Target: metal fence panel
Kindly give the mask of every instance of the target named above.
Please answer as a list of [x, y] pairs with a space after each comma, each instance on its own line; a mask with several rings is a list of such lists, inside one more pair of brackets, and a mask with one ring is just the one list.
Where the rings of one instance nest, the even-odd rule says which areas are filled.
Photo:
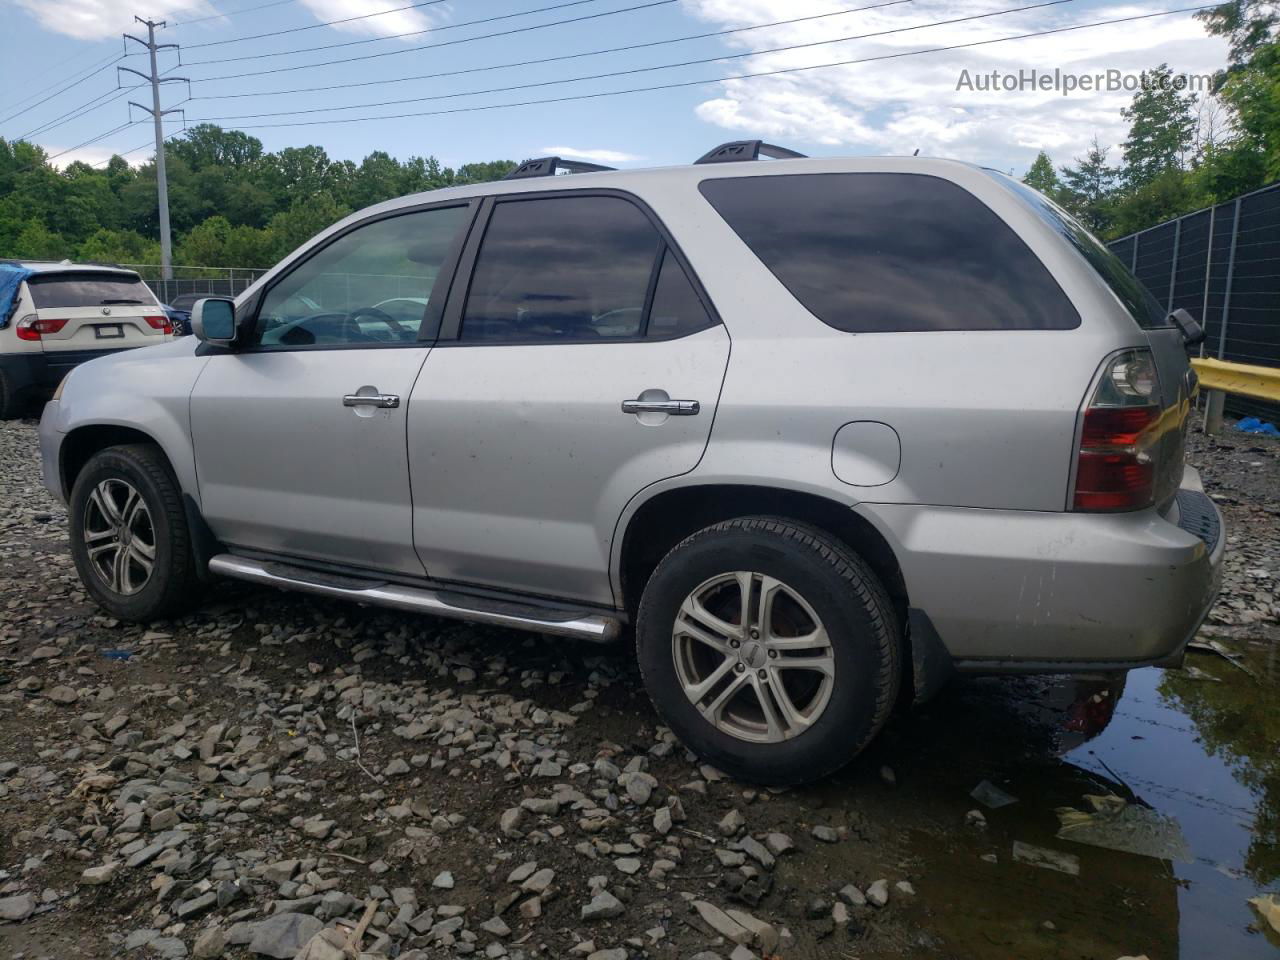
[[267, 268], [230, 267], [176, 266], [171, 268], [174, 275], [172, 279], [163, 279], [162, 266], [154, 264], [122, 264], [122, 266], [136, 270], [162, 303], [168, 303], [180, 295], [191, 295], [233, 297], [238, 295], [265, 273]]
[[[1236, 362], [1280, 367], [1280, 182], [1204, 210], [1198, 211], [1111, 242], [1108, 247], [1131, 269], [1166, 309], [1184, 308], [1200, 320], [1208, 335], [1200, 354]], [[1231, 411], [1280, 421], [1280, 408], [1264, 402], [1233, 397], [1227, 401]]]

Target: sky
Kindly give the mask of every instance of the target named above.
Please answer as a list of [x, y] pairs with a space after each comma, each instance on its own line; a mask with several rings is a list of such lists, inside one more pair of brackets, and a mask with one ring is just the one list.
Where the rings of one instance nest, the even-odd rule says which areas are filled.
[[[759, 137], [814, 156], [912, 154], [957, 158], [1021, 175], [1042, 148], [1060, 165], [1084, 154], [1095, 135], [1117, 161], [1127, 126], [1120, 115], [1133, 91], [985, 90], [977, 77], [1034, 70], [1092, 76], [1110, 70], [1132, 75], [1166, 61], [1179, 72], [1208, 75], [1225, 63], [1226, 47], [1187, 12], [1082, 29], [1064, 28], [1191, 7], [1196, 0], [558, 0], [140, 0], [136, 11], [127, 0], [0, 0], [6, 16], [0, 68], [0, 137], [37, 141], [62, 165], [76, 159], [100, 163], [117, 151], [136, 164], [152, 157], [150, 118], [127, 101], [150, 104], [150, 88], [117, 91], [141, 81], [117, 66], [148, 72], [146, 52], [121, 34], [147, 35], [133, 13], [167, 21], [156, 41], [180, 46], [158, 54], [162, 75], [185, 78], [162, 87], [162, 105], [183, 110], [166, 118], [166, 133], [179, 134], [184, 123], [211, 122], [252, 133], [270, 150], [318, 143], [332, 158], [358, 161], [376, 149], [400, 158], [433, 155], [446, 165], [558, 154], [626, 168], [687, 163], [724, 141]], [[1050, 36], [1003, 40], [1050, 29]]]

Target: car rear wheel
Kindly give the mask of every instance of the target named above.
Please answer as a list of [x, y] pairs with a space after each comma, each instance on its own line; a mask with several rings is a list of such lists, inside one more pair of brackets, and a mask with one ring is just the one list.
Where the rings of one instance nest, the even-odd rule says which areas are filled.
[[177, 481], [159, 450], [147, 444], [110, 447], [94, 455], [78, 475], [71, 494], [69, 512], [72, 553], [81, 580], [89, 594], [113, 616], [132, 621], [159, 619], [182, 612], [193, 601], [198, 587], [186, 518]]
[[694, 752], [729, 774], [747, 781], [783, 785], [821, 778], [849, 762], [878, 732], [890, 712], [899, 681], [901, 633], [892, 602], [871, 569], [850, 548], [816, 529], [778, 518], [756, 517], [726, 521], [695, 533], [668, 553], [649, 580], [642, 597], [636, 631], [638, 657], [648, 691], [661, 717]]

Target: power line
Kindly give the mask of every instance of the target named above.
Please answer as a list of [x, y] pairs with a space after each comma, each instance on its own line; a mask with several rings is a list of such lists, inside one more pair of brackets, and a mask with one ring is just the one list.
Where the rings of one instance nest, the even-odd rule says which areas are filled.
[[[896, 34], [945, 25], [951, 25], [1075, 2], [1075, 0], [1045, 0], [1039, 3], [938, 21], [934, 21], [861, 34], [702, 58], [574, 77], [475, 90], [350, 105], [330, 105], [323, 107], [201, 118], [206, 121], [233, 120], [373, 108], [538, 88], [547, 86], [610, 78], [684, 67], [729, 61]], [[192, 100], [207, 99], [193, 96]]]
[[187, 20], [175, 22], [169, 26], [177, 27], [229, 17], [295, 2], [298, 0], [274, 0], [270, 2], [258, 5]]
[[143, 121], [129, 121], [101, 133], [78, 144], [46, 157], [46, 161], [50, 163], [54, 160], [67, 154], [88, 146], [131, 127]]
[[[113, 54], [99, 60], [90, 66], [74, 70], [70, 74], [64, 75], [56, 81], [30, 93], [26, 96], [0, 109], [10, 109], [25, 104], [66, 81], [68, 77], [88, 71], [90, 73], [99, 72], [115, 60], [120, 54]], [[60, 65], [59, 67], [46, 71], [39, 76], [46, 77], [65, 69], [65, 65]]]
[[[244, 78], [349, 63], [426, 50], [432, 50], [474, 41], [519, 34], [574, 23], [583, 22], [635, 11], [673, 4], [679, 0], [648, 0], [646, 2], [623, 8], [538, 24], [432, 44], [420, 45], [341, 59], [226, 75], [199, 78], [199, 82]], [[198, 63], [187, 63], [186, 67], [222, 61], [202, 61]]]
[[[1214, 8], [1214, 4], [1208, 4], [1037, 31], [1011, 36], [804, 66], [783, 68], [725, 77], [677, 82], [618, 90], [569, 95], [560, 97], [442, 109], [373, 117], [360, 117], [245, 125], [238, 125], [238, 129], [259, 129], [356, 123], [435, 116], [600, 99], [616, 96], [720, 84], [725, 82], [783, 75], [936, 53], [1051, 35], [1098, 27], [1139, 21]], [[191, 122], [205, 122], [201, 119]]]
[[64, 93], [117, 62], [125, 57], [123, 53], [116, 56], [105, 64], [97, 68], [92, 72], [70, 83], [53, 93], [46, 96], [32, 104], [21, 109], [0, 120], [0, 124], [5, 123], [34, 109]]
[[[687, 35], [608, 48], [542, 58], [403, 77], [353, 83], [346, 83], [278, 91], [257, 91], [234, 94], [218, 94], [217, 99], [267, 96], [324, 91], [438, 78], [493, 70], [544, 64], [600, 55], [631, 51], [686, 41], [719, 37], [843, 15], [851, 13], [914, 2], [917, 0], [885, 0], [885, 2], [752, 25]], [[199, 79], [198, 83], [211, 82]], [[583, 3], [589, 0], [576, 0]]]
[[220, 64], [306, 53], [347, 47], [409, 37], [495, 22], [587, 4], [600, 2], [600, 0], [571, 0], [547, 6], [500, 15], [453, 23], [402, 33], [302, 48], [202, 61], [188, 61], [185, 66], [195, 66], [214, 63]]
[[14, 139], [27, 140], [33, 136], [41, 135], [49, 131], [95, 111], [115, 101], [142, 85], [111, 89], [37, 127]]
[[342, 24], [448, 2], [450, 0], [421, 0], [415, 3], [374, 13], [359, 15], [327, 22], [323, 22], [258, 34], [187, 45], [188, 49], [199, 48], [277, 36]]

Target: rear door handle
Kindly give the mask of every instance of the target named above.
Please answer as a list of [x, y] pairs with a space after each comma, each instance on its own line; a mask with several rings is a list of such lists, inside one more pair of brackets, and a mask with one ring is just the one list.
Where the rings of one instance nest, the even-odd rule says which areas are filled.
[[398, 408], [400, 403], [400, 397], [396, 395], [384, 394], [365, 395], [357, 394], [343, 395], [343, 405], [347, 407], [368, 406], [380, 408]]
[[700, 413], [700, 401], [692, 400], [658, 399], [653, 400], [633, 399], [622, 401], [621, 408], [622, 412], [629, 414], [652, 413], [660, 413], [675, 416], [693, 416]]

